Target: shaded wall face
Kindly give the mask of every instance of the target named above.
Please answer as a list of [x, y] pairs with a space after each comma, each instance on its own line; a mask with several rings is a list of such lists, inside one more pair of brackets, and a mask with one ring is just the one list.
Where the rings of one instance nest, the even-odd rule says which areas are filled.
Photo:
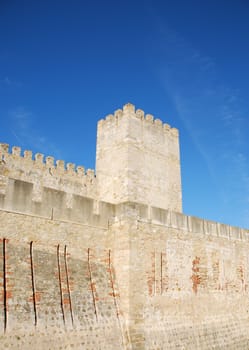
[[[114, 216], [114, 206], [108, 203], [101, 202], [88, 197], [84, 197], [79, 195], [58, 190], [53, 188], [43, 187], [41, 189], [41, 199], [38, 203], [35, 196], [36, 194], [36, 188], [34, 183], [27, 182], [16, 179], [9, 178], [7, 181], [4, 195], [0, 195], [0, 209], [7, 211], [20, 213], [42, 217], [53, 220], [77, 222], [81, 224], [95, 225], [101, 227], [107, 227], [108, 222], [108, 218]], [[48, 233], [46, 233], [48, 240], [53, 239]]]

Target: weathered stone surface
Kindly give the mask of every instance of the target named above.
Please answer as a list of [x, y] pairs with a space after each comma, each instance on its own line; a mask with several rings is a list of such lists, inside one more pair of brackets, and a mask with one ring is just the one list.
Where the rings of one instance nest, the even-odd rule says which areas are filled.
[[181, 189], [178, 138], [178, 131], [129, 104], [98, 123], [97, 163], [96, 176], [92, 170], [87, 170], [70, 163], [65, 167], [63, 160], [55, 162], [53, 157], [47, 157], [44, 163], [42, 154], [37, 154], [33, 161], [31, 151], [25, 151], [22, 157], [20, 148], [14, 147], [10, 155], [8, 144], [0, 145], [0, 349], [52, 349], [118, 350], [123, 349], [147, 350], [182, 349], [190, 350], [229, 349], [249, 350], [249, 231], [243, 229], [184, 215], [181, 211]]
[[98, 123], [96, 166], [96, 172], [98, 184], [98, 194], [101, 199], [115, 204], [128, 201], [133, 202], [143, 203], [151, 206], [178, 211], [182, 211], [182, 203], [179, 148], [178, 134], [174, 128], [164, 128], [162, 122], [158, 119], [154, 120], [153, 116], [148, 114], [144, 117], [139, 109], [136, 113], [133, 105], [127, 104], [123, 109], [115, 118], [107, 116], [105, 120]]

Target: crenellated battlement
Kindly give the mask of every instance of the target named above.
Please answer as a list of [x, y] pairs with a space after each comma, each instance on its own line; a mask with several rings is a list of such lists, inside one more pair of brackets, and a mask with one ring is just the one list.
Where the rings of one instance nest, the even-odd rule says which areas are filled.
[[117, 126], [123, 117], [128, 116], [133, 116], [137, 118], [143, 122], [144, 123], [151, 125], [159, 130], [169, 133], [175, 136], [178, 136], [178, 131], [177, 129], [172, 127], [168, 124], [163, 122], [162, 120], [157, 118], [156, 117], [156, 120], [152, 114], [145, 114], [145, 112], [141, 109], [135, 109], [134, 105], [130, 103], [123, 105], [123, 109], [119, 109], [114, 112], [114, 114], [109, 114], [103, 119], [99, 120], [99, 125], [102, 126], [106, 125], [111, 127], [116, 124]]
[[[31, 150], [26, 150], [22, 151], [20, 147], [14, 146], [10, 149], [9, 145], [1, 143], [0, 146], [0, 175], [2, 178], [11, 178], [28, 182], [35, 184], [35, 188], [40, 192], [41, 187], [47, 187], [71, 193], [76, 193], [82, 195], [86, 195], [92, 198], [96, 198], [96, 179], [94, 169], [86, 169], [82, 166], [76, 166], [72, 163], [66, 163], [62, 160], [56, 160], [51, 156], [46, 157], [40, 153], [33, 154]], [[0, 184], [0, 193], [5, 194], [4, 186]]]
[[33, 155], [32, 151], [28, 150], [23, 150], [23, 157], [21, 154], [21, 148], [17, 146], [13, 146], [10, 152], [8, 144], [0, 143], [0, 159], [4, 162], [14, 159], [16, 162], [19, 158], [23, 162], [27, 161], [27, 164], [32, 162], [32, 166], [39, 168], [39, 167], [51, 169], [52, 168], [59, 172], [64, 173], [69, 173], [71, 176], [74, 172], [76, 176], [88, 175], [89, 176], [94, 176], [94, 169], [88, 169], [86, 170], [83, 166], [79, 166], [75, 167], [75, 164], [71, 163], [67, 163], [63, 160], [55, 160], [53, 156], [48, 156], [44, 158], [44, 154], [38, 153]]

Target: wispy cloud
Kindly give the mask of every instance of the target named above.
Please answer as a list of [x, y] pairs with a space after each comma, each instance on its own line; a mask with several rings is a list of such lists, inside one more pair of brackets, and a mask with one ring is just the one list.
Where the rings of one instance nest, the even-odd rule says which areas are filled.
[[13, 135], [17, 142], [17, 145], [21, 146], [24, 149], [29, 149], [35, 152], [41, 152], [47, 155], [51, 155], [57, 157], [55, 158], [60, 158], [60, 151], [53, 142], [47, 139], [44, 135], [40, 135], [36, 127], [34, 127], [37, 118], [33, 113], [22, 106], [20, 106], [8, 112], [12, 123], [12, 127], [11, 131]]
[[4, 78], [0, 80], [0, 83], [4, 86], [10, 87], [14, 87], [18, 88], [22, 86], [23, 84], [20, 82], [16, 80], [14, 80], [10, 78], [7, 76], [4, 77]]
[[218, 66], [213, 58], [204, 55], [197, 49], [191, 46], [186, 39], [182, 37], [175, 32], [161, 24], [160, 29], [160, 42], [165, 44], [159, 48], [160, 65], [158, 73], [168, 95], [172, 100], [179, 117], [184, 125], [199, 152], [206, 163], [209, 174], [216, 186], [223, 201], [228, 202], [232, 205], [240, 205], [244, 212], [244, 220], [246, 220], [249, 195], [249, 164], [246, 135], [245, 131], [246, 119], [239, 91], [230, 87], [220, 78]]

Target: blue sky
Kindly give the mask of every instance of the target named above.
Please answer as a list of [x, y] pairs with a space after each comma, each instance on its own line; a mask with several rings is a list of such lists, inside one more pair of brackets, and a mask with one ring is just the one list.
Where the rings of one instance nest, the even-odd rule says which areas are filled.
[[129, 102], [180, 130], [183, 196], [184, 213], [239, 226], [249, 227], [249, 26], [249, 4], [247, 0], [169, 1], [91, 1], [67, 0], [21, 1], [1, 0], [0, 5], [0, 141], [28, 149], [91, 168], [95, 168], [95, 138], [97, 121]]

